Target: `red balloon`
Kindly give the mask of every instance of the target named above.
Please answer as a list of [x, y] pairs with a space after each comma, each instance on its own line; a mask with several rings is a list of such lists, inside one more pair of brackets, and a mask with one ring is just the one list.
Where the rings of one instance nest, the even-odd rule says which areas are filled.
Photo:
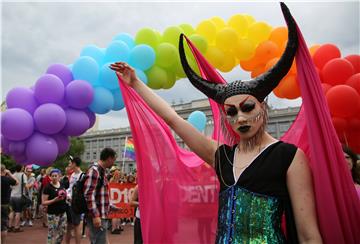
[[326, 63], [332, 59], [341, 57], [341, 55], [340, 51], [338, 47], [332, 44], [325, 44], [320, 47], [317, 50], [314, 54], [313, 56], [313, 60], [316, 66], [321, 70]]
[[360, 96], [355, 89], [349, 86], [345, 85], [337, 85], [330, 88], [326, 95], [326, 97], [331, 114], [335, 117], [347, 118], [351, 117], [355, 115], [359, 109], [360, 105]]
[[352, 65], [348, 60], [339, 58], [338, 58], [330, 60], [326, 63], [321, 71], [321, 76], [323, 80], [323, 82], [333, 85], [337, 85], [344, 84], [350, 76], [351, 77], [354, 73], [354, 69]]
[[323, 92], [325, 96], [328, 91], [332, 86], [326, 83], [321, 83], [321, 84], [323, 91]]
[[345, 57], [345, 59], [346, 59], [350, 62], [351, 62], [354, 68], [355, 72], [356, 73], [360, 73], [360, 55], [357, 55], [353, 54], [355, 55], [350, 55]]
[[360, 73], [359, 73], [352, 75], [346, 82], [346, 84], [352, 87], [360, 94]]
[[332, 122], [335, 129], [338, 135], [343, 135], [345, 133], [347, 126], [347, 122], [344, 118], [336, 117], [332, 117]]
[[360, 131], [360, 119], [356, 118], [353, 118], [349, 120], [348, 125], [348, 130], [351, 131]]

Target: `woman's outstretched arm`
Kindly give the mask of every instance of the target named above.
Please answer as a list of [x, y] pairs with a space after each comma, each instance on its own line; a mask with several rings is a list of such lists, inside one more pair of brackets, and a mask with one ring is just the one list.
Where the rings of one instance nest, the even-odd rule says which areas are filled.
[[155, 112], [181, 137], [190, 149], [194, 152], [206, 162], [211, 165], [214, 165], [215, 157], [215, 152], [217, 148], [217, 142], [207, 137], [196, 129], [189, 123], [178, 115], [173, 108], [170, 107], [161, 97], [156, 94], [142, 82], [137, 77], [133, 68], [123, 62], [119, 62], [111, 64], [110, 68], [116, 71], [117, 75], [120, 76], [125, 83], [133, 88]]

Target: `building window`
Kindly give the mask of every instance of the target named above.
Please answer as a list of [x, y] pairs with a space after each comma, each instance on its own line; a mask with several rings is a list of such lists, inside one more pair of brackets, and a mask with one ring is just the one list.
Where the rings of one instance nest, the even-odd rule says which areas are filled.
[[98, 144], [100, 148], [103, 148], [104, 146], [104, 139], [100, 139]]
[[91, 159], [90, 156], [90, 152], [86, 152], [86, 160], [90, 160]]
[[97, 146], [97, 140], [92, 140], [92, 141], [91, 145], [92, 143], [92, 148], [96, 148]]
[[280, 133], [282, 133], [286, 131], [287, 131], [290, 126], [290, 124], [286, 122], [284, 123], [282, 123], [279, 125]]
[[106, 139], [105, 144], [106, 147], [111, 147], [111, 139]]
[[96, 160], [97, 158], [97, 152], [93, 152], [93, 160]]
[[270, 133], [275, 133], [276, 131], [276, 126], [277, 128], [276, 124], [269, 124], [268, 127], [267, 131]]

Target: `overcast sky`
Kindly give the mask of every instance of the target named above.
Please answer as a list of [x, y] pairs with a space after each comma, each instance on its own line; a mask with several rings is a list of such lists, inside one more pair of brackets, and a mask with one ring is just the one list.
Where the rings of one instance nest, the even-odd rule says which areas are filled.
[[[188, 23], [195, 27], [201, 21], [218, 15], [225, 20], [229, 19], [233, 14], [246, 13], [251, 15], [258, 21], [265, 21], [274, 27], [285, 25], [278, 2], [201, 2], [195, 3], [179, 2], [175, 3], [165, 2], [136, 2], [104, 3], [65, 2], [61, 3], [39, 2], [17, 3], [5, 1], [2, 5], [2, 57], [1, 92], [3, 101], [9, 89], [19, 86], [31, 87], [46, 70], [49, 65], [55, 63], [72, 64], [77, 58], [82, 48], [89, 44], [95, 44], [101, 47], [106, 47], [115, 35], [122, 32], [126, 32], [134, 36], [140, 28], [151, 27], [161, 32], [168, 26]], [[337, 45], [340, 49], [343, 56], [360, 53], [359, 29], [359, 1], [349, 1], [345, 2], [291, 2], [287, 4], [300, 27], [308, 45], [330, 43]], [[173, 89], [157, 92], [170, 103], [174, 100], [177, 104], [181, 99], [186, 102], [204, 97], [201, 93], [195, 90], [186, 79], [178, 80]], [[115, 128], [127, 125], [126, 111], [120, 111], [100, 116], [100, 129]], [[228, 81], [245, 78], [250, 78], [248, 74], [236, 67], [232, 72], [223, 74]], [[286, 107], [300, 104], [299, 100], [294, 101], [274, 99], [271, 95], [270, 104], [276, 107]]]

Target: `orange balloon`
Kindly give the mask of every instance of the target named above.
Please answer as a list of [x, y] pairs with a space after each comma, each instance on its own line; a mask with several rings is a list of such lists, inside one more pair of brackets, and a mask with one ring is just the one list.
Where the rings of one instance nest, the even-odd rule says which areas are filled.
[[278, 27], [274, 29], [273, 29], [270, 35], [269, 40], [277, 44], [279, 47], [284, 45], [285, 42], [286, 44], [288, 37], [288, 31], [287, 27]]
[[314, 54], [318, 49], [321, 45], [317, 44], [314, 45], [309, 48], [309, 51], [311, 55], [312, 58]]
[[296, 75], [297, 74], [296, 61], [295, 59], [294, 59], [291, 67], [289, 71], [289, 74], [293, 74]]
[[268, 40], [269, 41], [265, 41], [259, 44], [255, 51], [255, 58], [261, 63], [266, 63], [271, 59], [276, 57], [280, 55], [278, 46], [273, 42]]
[[279, 60], [279, 58], [274, 58], [270, 60], [266, 63], [265, 67], [265, 71], [267, 71], [273, 67]]
[[263, 65], [259, 65], [261, 66], [257, 66], [251, 73], [251, 78], [254, 78], [265, 72], [265, 66]]
[[255, 69], [255, 68], [261, 64], [259, 61], [260, 60], [257, 60], [255, 56], [254, 57], [248, 60], [242, 61], [240, 61], [240, 66], [243, 70], [247, 71], [251, 71]]
[[276, 97], [280, 98], [284, 98], [284, 95], [282, 93], [281, 86], [283, 81], [284, 80], [280, 81], [279, 85], [273, 90], [273, 94], [274, 93]]
[[294, 75], [287, 75], [283, 80], [280, 88], [282, 93], [285, 98], [290, 99], [295, 99], [301, 96], [300, 89], [298, 84], [297, 77]]

